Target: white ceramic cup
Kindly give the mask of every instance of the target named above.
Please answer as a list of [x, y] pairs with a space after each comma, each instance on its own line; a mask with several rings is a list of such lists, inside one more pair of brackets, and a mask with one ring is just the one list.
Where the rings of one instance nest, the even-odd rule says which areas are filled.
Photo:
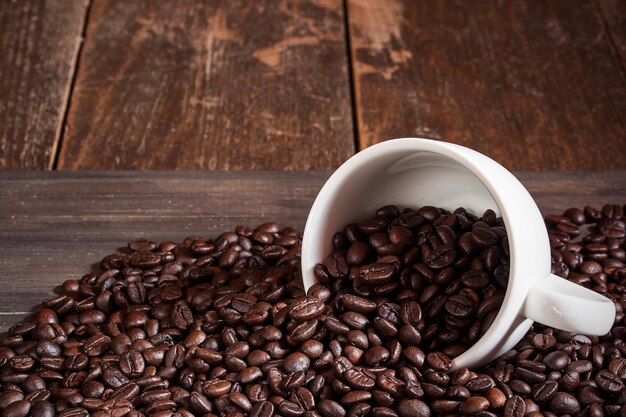
[[603, 335], [609, 331], [614, 322], [615, 307], [612, 301], [588, 289], [551, 274], [551, 255], [547, 232], [541, 213], [527, 190], [507, 169], [485, 155], [461, 146], [440, 141], [412, 138], [405, 138], [386, 141], [365, 149], [348, 160], [332, 174], [319, 193], [310, 211], [304, 231], [301, 261], [304, 285], [307, 290], [315, 281], [313, 267], [332, 251], [332, 236], [350, 223], [371, 217], [379, 207], [390, 204], [415, 208], [431, 205], [451, 210], [461, 207], [480, 215], [487, 209], [492, 209], [503, 218], [507, 230], [510, 250], [510, 268], [509, 281], [503, 303], [491, 327], [474, 345], [453, 361], [453, 369], [483, 365], [509, 350], [524, 336], [534, 321], [567, 331], [591, 335]]

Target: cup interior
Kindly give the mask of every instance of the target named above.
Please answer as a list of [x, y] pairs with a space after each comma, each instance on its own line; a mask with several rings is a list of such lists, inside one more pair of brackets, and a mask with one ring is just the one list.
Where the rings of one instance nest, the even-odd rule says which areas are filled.
[[[480, 215], [487, 209], [492, 209], [500, 216], [500, 211], [496, 202], [487, 188], [479, 178], [465, 166], [450, 157], [430, 151], [413, 151], [408, 153], [404, 150], [379, 155], [352, 167], [347, 165], [340, 168], [346, 170], [339, 175], [333, 175], [325, 187], [330, 187], [330, 192], [322, 191], [318, 197], [323, 209], [311, 214], [316, 217], [309, 219], [306, 238], [317, 243], [312, 247], [306, 247], [312, 252], [303, 254], [303, 258], [321, 260], [332, 250], [332, 235], [348, 224], [353, 222], [371, 217], [377, 209], [385, 205], [393, 204], [402, 207], [418, 208], [428, 204], [450, 210], [462, 207], [475, 214]], [[313, 281], [312, 272], [304, 270], [303, 275], [306, 284]]]

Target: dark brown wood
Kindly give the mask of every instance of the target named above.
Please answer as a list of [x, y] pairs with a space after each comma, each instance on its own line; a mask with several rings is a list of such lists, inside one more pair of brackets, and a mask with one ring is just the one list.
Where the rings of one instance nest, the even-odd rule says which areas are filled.
[[120, 0], [94, 3], [91, 9], [86, 36], [59, 161], [60, 169], [220, 169], [224, 170], [259, 169], [327, 169], [336, 167], [354, 152], [354, 146], [342, 1], [336, 0], [211, 2], [192, 0], [164, 2]]
[[[88, 172], [18, 173], [0, 172], [0, 260], [0, 332], [27, 315], [31, 308], [53, 293], [53, 289], [69, 278], [79, 278], [90, 270], [90, 266], [134, 238], [143, 237], [159, 241], [168, 240], [180, 241], [190, 235], [214, 236], [239, 224], [254, 225], [268, 221], [275, 221], [302, 229], [309, 209], [318, 191], [329, 174], [324, 172], [279, 173], [275, 172], [195, 172], [191, 173], [135, 172]], [[582, 207], [587, 204], [599, 207], [606, 203], [626, 203], [626, 171], [601, 173], [519, 173], [519, 177], [533, 195], [544, 213], [558, 212], [572, 205]]]
[[[613, 52], [602, 15], [593, 0], [532, 2], [522, 1], [471, 1], [467, 2], [392, 0], [381, 1], [348, 0], [348, 15], [354, 75], [359, 137], [361, 148], [394, 137], [416, 136], [444, 139], [465, 145], [487, 154], [512, 169], [545, 170], [587, 170], [624, 169], [626, 157], [626, 76]], [[623, 21], [623, 14], [615, 20]]]
[[60, 1], [56, 0], [36, 1], [1, 1], [0, 10], [0, 169], [51, 169], [53, 164], [78, 53], [89, 0]]
[[608, 27], [608, 35], [612, 42], [619, 60], [626, 71], [626, 2], [619, 0], [597, 0], [599, 6], [602, 12]]
[[233, 229], [238, 224], [253, 225], [272, 220], [302, 228], [311, 204], [327, 173], [282, 174], [278, 173], [146, 173], [126, 172], [88, 173], [59, 172], [47, 173], [5, 173], [0, 174], [0, 260], [0, 331], [52, 293], [54, 287], [69, 278], [79, 278], [89, 271], [90, 266], [135, 237], [180, 241], [190, 235], [213, 236], [222, 231]]

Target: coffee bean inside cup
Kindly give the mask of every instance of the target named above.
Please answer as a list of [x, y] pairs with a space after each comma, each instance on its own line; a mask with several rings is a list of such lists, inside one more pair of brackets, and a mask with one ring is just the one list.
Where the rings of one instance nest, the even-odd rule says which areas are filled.
[[517, 347], [480, 369], [450, 371], [452, 360], [471, 346], [487, 330], [501, 307], [508, 280], [509, 250], [504, 223], [490, 209], [479, 216], [461, 208], [452, 212], [428, 206], [415, 209], [387, 206], [334, 234], [332, 252], [315, 267], [318, 282], [304, 294], [300, 270], [301, 232], [269, 222], [254, 228], [240, 226], [213, 239], [192, 236], [180, 242], [129, 241], [128, 250], [104, 257], [99, 270], [64, 282], [59, 294], [47, 299], [27, 321], [14, 325], [0, 340], [0, 409], [3, 416], [174, 416], [401, 417], [469, 415], [484, 416], [626, 416], [626, 356], [624, 312], [626, 306], [625, 225], [623, 205], [608, 205], [602, 208], [567, 209], [562, 215], [546, 216], [552, 250], [553, 272], [613, 299], [617, 313], [613, 329], [602, 338], [573, 334], [535, 324]]
[[[364, 359], [381, 366], [402, 362], [402, 355], [381, 360], [369, 352], [390, 351], [390, 346], [400, 353], [406, 346], [415, 346], [432, 354], [426, 364], [440, 373], [451, 369], [451, 360], [472, 346], [487, 330], [497, 315], [505, 294], [508, 281], [509, 254], [506, 230], [502, 221], [491, 209], [479, 217], [462, 208], [451, 212], [427, 205], [417, 210], [387, 206], [379, 209], [372, 218], [348, 225], [333, 237], [333, 252], [315, 268], [316, 279], [334, 292], [333, 311], [329, 316], [335, 318], [350, 331], [363, 331], [378, 342], [362, 346], [363, 354], [353, 365], [360, 365]], [[367, 303], [373, 304], [369, 310], [363, 307]]]

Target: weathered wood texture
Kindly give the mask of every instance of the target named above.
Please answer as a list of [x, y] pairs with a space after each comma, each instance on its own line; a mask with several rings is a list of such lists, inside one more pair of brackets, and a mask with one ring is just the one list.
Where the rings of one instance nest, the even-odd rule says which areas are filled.
[[616, 52], [623, 68], [626, 70], [626, 2], [619, 0], [597, 0], [608, 27], [608, 31]]
[[[0, 173], [0, 240], [0, 332], [26, 315], [31, 308], [51, 294], [54, 288], [68, 278], [79, 278], [90, 270], [90, 266], [134, 238], [143, 237], [159, 241], [168, 240], [180, 241], [190, 235], [214, 236], [239, 224], [254, 225], [268, 221], [276, 221], [302, 229], [310, 206], [329, 173], [322, 172], [278, 173], [265, 172], [231, 173], [196, 172], [192, 173], [123, 172], [93, 173], [59, 172], [51, 173], [5, 173]], [[626, 203], [626, 171], [602, 173], [520, 173], [519, 177], [533, 195], [544, 213], [558, 212], [572, 205], [580, 207], [589, 204], [599, 207], [606, 203]]]
[[[548, 170], [585, 170], [624, 169], [626, 157], [626, 76], [612, 48], [600, 8], [591, 0], [570, 2], [552, 1], [475, 1], [347, 0], [350, 39], [354, 72], [356, 105], [361, 148], [392, 137], [418, 136], [445, 139], [471, 147], [489, 155], [511, 169]], [[624, 20], [622, 3], [614, 14], [617, 27]]]
[[60, 138], [60, 133], [80, 43], [89, 0], [58, 1], [54, 0], [28, 1], [2, 0], [0, 9], [0, 169], [49, 169], [53, 164], [56, 147]]
[[59, 169], [207, 169], [240, 170], [277, 169], [282, 170], [335, 168], [354, 152], [347, 55], [342, 0], [270, 1], [131, 1], [94, 1], [89, 18], [84, 49], [80, 61], [59, 162]]

